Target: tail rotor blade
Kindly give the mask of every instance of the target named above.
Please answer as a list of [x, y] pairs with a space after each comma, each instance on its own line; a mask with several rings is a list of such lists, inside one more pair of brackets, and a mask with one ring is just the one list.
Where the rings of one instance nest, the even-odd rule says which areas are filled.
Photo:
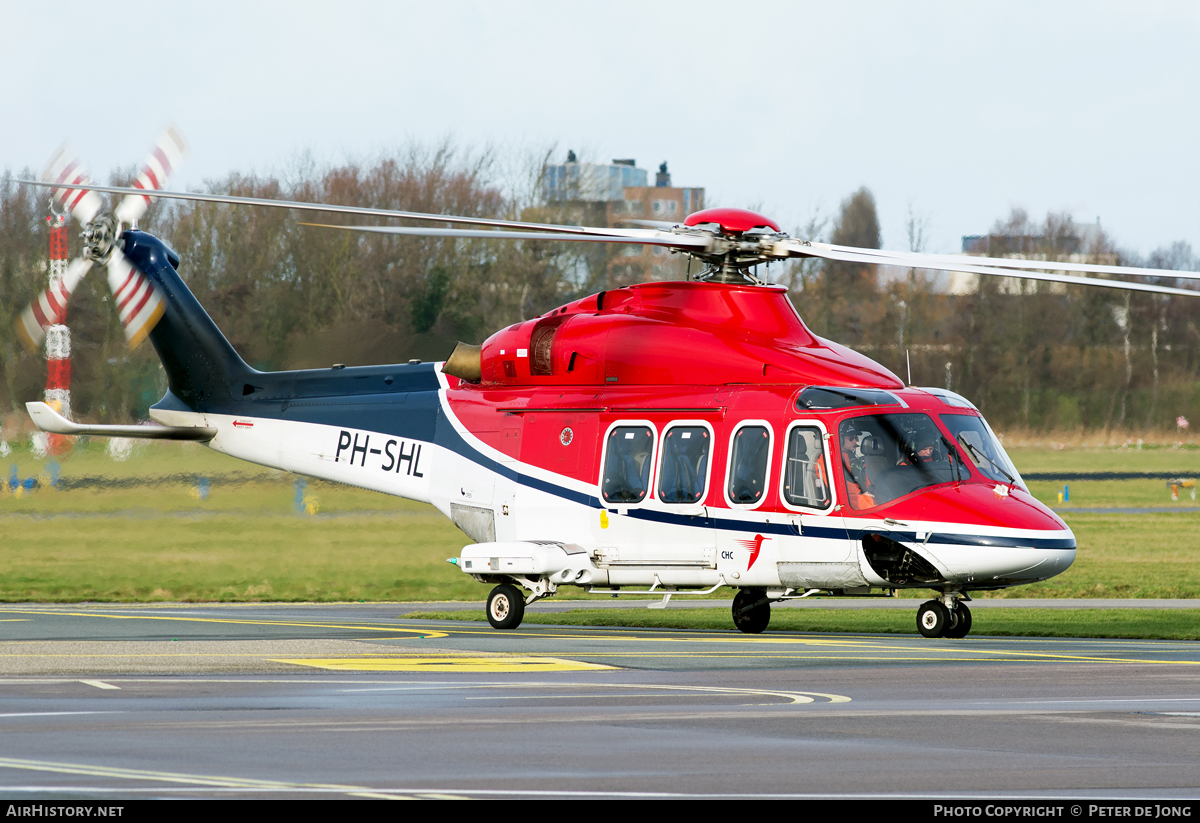
[[47, 328], [63, 322], [70, 297], [84, 277], [91, 269], [93, 262], [89, 259], [81, 257], [72, 261], [59, 284], [48, 286], [21, 314], [16, 324], [17, 336], [30, 351], [40, 348]]
[[[186, 157], [188, 150], [187, 143], [176, 126], [169, 124], [157, 140], [132, 187], [146, 191], [154, 191], [164, 189], [169, 177]], [[149, 195], [132, 194], [125, 197], [115, 210], [115, 215], [120, 222], [128, 224], [135, 222], [144, 214], [153, 199]]]
[[118, 250], [114, 252], [108, 263], [108, 280], [118, 311], [120, 321], [130, 349], [135, 349], [146, 337], [161, 318], [165, 310], [165, 300], [159, 288], [130, 262], [126, 256]]
[[[88, 173], [75, 154], [69, 143], [64, 143], [52, 158], [42, 173], [41, 178], [45, 183], [85, 186], [91, 183]], [[70, 211], [81, 225], [89, 224], [103, 206], [97, 193], [87, 189], [53, 188], [52, 193], [55, 200], [64, 208]]]

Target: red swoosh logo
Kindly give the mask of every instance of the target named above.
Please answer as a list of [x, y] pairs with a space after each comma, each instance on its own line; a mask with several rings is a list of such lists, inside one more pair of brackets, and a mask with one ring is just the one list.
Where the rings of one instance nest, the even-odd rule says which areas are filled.
[[750, 554], [747, 571], [751, 569], [758, 558], [762, 543], [766, 539], [763, 535], [759, 534], [752, 540], [736, 540], [735, 542], [741, 545], [748, 550]]

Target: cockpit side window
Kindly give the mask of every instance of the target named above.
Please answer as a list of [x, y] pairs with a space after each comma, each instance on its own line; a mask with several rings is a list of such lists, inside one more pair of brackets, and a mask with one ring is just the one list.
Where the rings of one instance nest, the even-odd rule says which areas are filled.
[[602, 495], [605, 502], [615, 504], [633, 504], [643, 502], [648, 491], [654, 444], [653, 432], [648, 426], [618, 426], [611, 430], [608, 438], [602, 483]]
[[853, 509], [865, 509], [884, 504], [922, 488], [942, 483], [969, 480], [970, 474], [958, 452], [928, 415], [913, 413], [867, 416], [847, 419], [839, 425], [839, 448], [848, 501]]
[[823, 434], [819, 428], [799, 426], [790, 430], [785, 458], [783, 489], [784, 500], [791, 505], [821, 509], [827, 508], [831, 502], [826, 463]]

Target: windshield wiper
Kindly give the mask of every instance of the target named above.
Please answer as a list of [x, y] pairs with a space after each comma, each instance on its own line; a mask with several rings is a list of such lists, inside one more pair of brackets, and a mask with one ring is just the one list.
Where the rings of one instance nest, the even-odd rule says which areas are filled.
[[1015, 485], [1015, 478], [1002, 468], [995, 461], [979, 452], [977, 449], [964, 439], [959, 440], [975, 461], [977, 465], [982, 461], [986, 461], [991, 467], [1004, 476], [1009, 481], [1010, 487]]
[[960, 460], [962, 459], [954, 445], [943, 436], [942, 441], [947, 448], [949, 460], [953, 469], [954, 475], [954, 483], [961, 483], [961, 474], [964, 461]]

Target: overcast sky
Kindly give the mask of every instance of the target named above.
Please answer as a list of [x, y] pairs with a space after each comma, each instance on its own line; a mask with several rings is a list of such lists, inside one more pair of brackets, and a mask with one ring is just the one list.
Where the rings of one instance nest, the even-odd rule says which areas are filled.
[[195, 187], [233, 171], [278, 170], [306, 149], [322, 162], [367, 158], [414, 140], [533, 153], [551, 146], [601, 160], [633, 156], [647, 170], [667, 159], [676, 185], [706, 186], [710, 204], [758, 207], [791, 229], [820, 209], [828, 216], [851, 191], [866, 184], [877, 196], [886, 247], [903, 248], [909, 206], [931, 226], [930, 251], [957, 251], [963, 234], [982, 233], [1017, 205], [1039, 218], [1049, 210], [1069, 210], [1080, 222], [1100, 221], [1122, 246], [1143, 254], [1180, 239], [1200, 249], [1200, 177], [1197, 160], [1200, 65], [1200, 4], [1180, 2], [906, 2], [902, 3], [500, 2], [82, 3], [5, 3], [0, 74], [0, 168], [40, 168], [64, 138], [70, 138], [98, 178], [139, 161], [165, 120], [177, 121], [192, 145], [192, 157], [172, 186]]

